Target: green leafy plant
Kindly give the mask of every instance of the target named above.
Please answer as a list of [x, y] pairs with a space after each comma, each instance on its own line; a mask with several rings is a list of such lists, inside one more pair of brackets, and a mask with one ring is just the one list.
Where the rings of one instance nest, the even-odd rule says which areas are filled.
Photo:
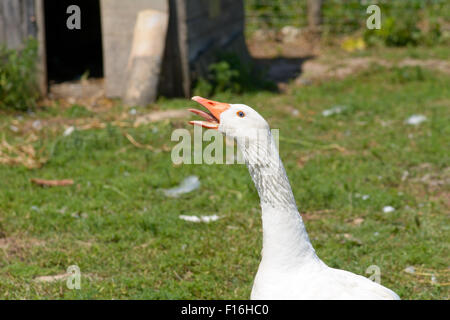
[[368, 44], [374, 44], [379, 41], [388, 46], [399, 46], [416, 45], [420, 42], [421, 33], [416, 24], [414, 17], [410, 18], [400, 19], [392, 17], [387, 17], [384, 21], [381, 29], [375, 30], [366, 30], [364, 37]]
[[29, 39], [22, 50], [12, 50], [5, 47], [0, 47], [0, 109], [26, 110], [35, 107], [39, 94], [36, 76], [36, 64], [38, 53], [38, 42], [34, 39]]
[[203, 96], [208, 96], [213, 92], [214, 88], [212, 84], [207, 80], [203, 77], [200, 77], [196, 82], [196, 83], [193, 90], [194, 95]]
[[194, 89], [194, 93], [198, 95], [210, 95], [219, 92], [223, 92], [230, 91], [228, 92], [238, 93], [241, 91], [241, 87], [239, 83], [240, 72], [237, 70], [232, 68], [230, 64], [226, 61], [222, 60], [209, 66], [209, 73], [206, 78], [200, 77]]
[[239, 57], [239, 56], [234, 53], [219, 53], [217, 61], [208, 67], [209, 73], [204, 77], [199, 77], [194, 87], [194, 94], [207, 96], [225, 92], [238, 94], [246, 91], [261, 90], [271, 90], [275, 88], [273, 83], [264, 79], [264, 72], [255, 67], [252, 63], [243, 63]]
[[216, 85], [215, 89], [219, 92], [227, 91], [236, 92], [241, 92], [241, 87], [239, 81], [240, 74], [239, 70], [233, 69], [231, 65], [226, 61], [220, 61], [220, 62], [213, 64], [209, 67], [210, 70], [214, 76], [215, 81]]

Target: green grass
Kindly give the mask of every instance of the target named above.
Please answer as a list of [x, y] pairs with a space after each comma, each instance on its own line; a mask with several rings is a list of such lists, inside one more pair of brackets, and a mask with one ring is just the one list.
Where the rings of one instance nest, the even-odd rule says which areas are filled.
[[[175, 128], [188, 128], [187, 119], [160, 122], [136, 128], [121, 129], [112, 125], [102, 129], [78, 131], [67, 137], [62, 137], [63, 127], [56, 130], [46, 127], [37, 133], [40, 139], [34, 143], [36, 148], [43, 147], [49, 160], [42, 168], [30, 170], [20, 166], [0, 165], [0, 298], [24, 299], [248, 299], [259, 262], [262, 238], [258, 195], [244, 165], [172, 165], [170, 152], [156, 153], [135, 147], [120, 132], [125, 130], [141, 143], [157, 147], [176, 145], [169, 138]], [[408, 265], [436, 274], [438, 283], [448, 283], [449, 229], [449, 209], [448, 196], [450, 129], [450, 75], [425, 70], [418, 76], [404, 77], [399, 70], [379, 67], [340, 81], [332, 81], [300, 88], [292, 87], [289, 94], [260, 92], [235, 96], [219, 95], [214, 99], [250, 105], [259, 111], [274, 128], [280, 128], [280, 150], [297, 202], [318, 255], [330, 266], [362, 274], [372, 264], [381, 268], [381, 283], [397, 292], [404, 299], [449, 299], [448, 286], [430, 283], [430, 276], [412, 275], [403, 271]], [[1, 114], [0, 132], [12, 144], [21, 142], [28, 134], [11, 132], [8, 128], [13, 120], [24, 123], [38, 118], [51, 119], [56, 110], [49, 108], [34, 115], [26, 115], [19, 121], [13, 114]], [[82, 273], [81, 290], [68, 290], [65, 282], [37, 283], [32, 279], [39, 276], [61, 274], [72, 264], [78, 265]], [[159, 189], [174, 186], [191, 174], [199, 176], [202, 184], [199, 190], [176, 199], [166, 199]], [[74, 178], [75, 184], [69, 187], [43, 188], [30, 184], [30, 177], [53, 179]], [[77, 106], [60, 113], [59, 121], [96, 118], [95, 114]], [[208, 224], [195, 224], [178, 219], [180, 215], [218, 214], [222, 219]], [[183, 108], [195, 105], [191, 101], [162, 99], [156, 105], [161, 109]], [[424, 114], [428, 120], [417, 126], [405, 125], [404, 120], [413, 114]], [[325, 117], [320, 112], [336, 105], [347, 106], [341, 114]], [[108, 113], [97, 115], [104, 120], [126, 110], [118, 105]], [[382, 208], [389, 205], [397, 209], [393, 212], [384, 214]], [[363, 201], [357, 194], [370, 195], [369, 199]], [[299, 115], [292, 115], [292, 109], [298, 109]], [[358, 225], [354, 220], [358, 218], [365, 219]], [[405, 170], [410, 174], [402, 180]]]

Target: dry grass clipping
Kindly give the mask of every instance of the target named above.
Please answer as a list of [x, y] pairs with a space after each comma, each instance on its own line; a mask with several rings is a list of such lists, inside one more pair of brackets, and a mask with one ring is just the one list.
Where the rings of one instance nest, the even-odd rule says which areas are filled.
[[29, 180], [31, 181], [31, 182], [40, 186], [47, 187], [66, 186], [73, 185], [74, 183], [74, 181], [70, 179], [60, 180], [47, 180], [34, 178]]
[[22, 165], [30, 169], [39, 168], [48, 160], [41, 156], [35, 149], [30, 142], [36, 141], [37, 137], [32, 134], [25, 142], [24, 144], [18, 145], [12, 145], [8, 143], [4, 137], [0, 143], [0, 164], [11, 165]]
[[150, 150], [155, 152], [159, 152], [164, 151], [166, 152], [171, 151], [169, 150], [171, 149], [164, 145], [161, 149], [153, 147], [154, 146], [149, 145], [145, 145], [138, 142], [132, 137], [129, 133], [123, 132], [124, 136], [136, 147], [141, 149], [145, 149]]
[[414, 267], [414, 271], [412, 272], [405, 269], [404, 272], [416, 277], [416, 281], [423, 283], [439, 286], [450, 286], [450, 268], [438, 270], [434, 270], [429, 268]]

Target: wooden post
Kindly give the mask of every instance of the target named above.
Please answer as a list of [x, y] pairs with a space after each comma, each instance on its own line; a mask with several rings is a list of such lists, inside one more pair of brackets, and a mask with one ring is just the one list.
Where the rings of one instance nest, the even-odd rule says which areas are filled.
[[138, 13], [133, 39], [131, 52], [129, 58], [127, 69], [127, 73], [126, 90], [124, 96], [124, 102], [129, 105], [146, 105], [156, 100], [159, 77], [163, 60], [168, 22], [168, 13], [155, 10], [143, 10]]
[[312, 31], [319, 31], [322, 23], [322, 12], [323, 0], [308, 0], [307, 4], [308, 8], [308, 21], [309, 29]]
[[180, 60], [181, 69], [182, 89], [183, 93], [185, 97], [190, 97], [191, 91], [191, 79], [189, 66], [188, 39], [187, 40], [186, 7], [185, 0], [177, 0], [174, 4], [176, 7], [177, 31], [178, 35], [178, 41]]
[[46, 52], [45, 26], [44, 5], [43, 0], [35, 0], [35, 17], [37, 28], [38, 52], [38, 65], [37, 63], [38, 81], [39, 88], [41, 95], [46, 96], [48, 91], [47, 80], [48, 80], [47, 75]]
[[160, 80], [158, 94], [167, 97], [184, 97], [189, 98], [191, 89], [187, 37], [186, 12], [186, 7], [185, 0], [169, 0], [169, 23], [167, 32], [165, 52], [163, 61], [162, 72], [160, 76]]

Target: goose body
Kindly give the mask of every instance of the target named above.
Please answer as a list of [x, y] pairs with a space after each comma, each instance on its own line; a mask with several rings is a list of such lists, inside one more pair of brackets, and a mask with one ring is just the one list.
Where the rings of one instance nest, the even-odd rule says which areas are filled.
[[272, 300], [315, 299], [399, 299], [398, 295], [391, 290], [362, 276], [346, 271], [328, 267], [317, 255], [310, 241], [300, 214], [297, 208], [290, 184], [268, 125], [262, 116], [250, 107], [242, 104], [232, 104], [222, 103], [198, 97], [192, 99], [208, 109], [209, 113], [193, 109], [191, 111], [203, 117], [207, 121], [191, 121], [192, 124], [218, 130], [224, 134], [235, 139], [245, 161], [260, 198], [263, 234], [262, 258], [254, 282], [251, 294], [251, 299], [261, 300], [266, 299]]
[[261, 263], [256, 276], [251, 294], [251, 300], [398, 300], [399, 298], [395, 292], [364, 277], [347, 271], [331, 268], [321, 262], [318, 264], [310, 263], [306, 263], [302, 266], [283, 273], [277, 268], [267, 268]]

